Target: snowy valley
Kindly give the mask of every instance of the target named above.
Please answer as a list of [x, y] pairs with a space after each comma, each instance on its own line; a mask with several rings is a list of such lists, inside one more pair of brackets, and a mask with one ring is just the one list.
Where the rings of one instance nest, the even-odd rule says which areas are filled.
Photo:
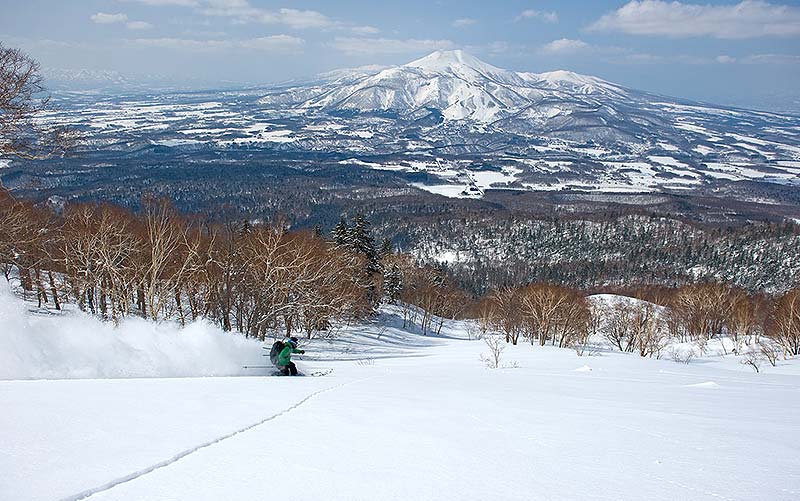
[[[306, 169], [318, 169], [320, 160], [353, 168], [374, 169], [399, 175], [407, 187], [450, 197], [482, 198], [487, 190], [559, 191], [566, 190], [595, 193], [736, 192], [738, 199], [749, 200], [737, 183], [749, 181], [787, 186], [800, 185], [800, 120], [798, 116], [723, 107], [655, 95], [623, 87], [597, 78], [564, 71], [544, 73], [517, 72], [498, 68], [460, 50], [436, 52], [406, 65], [337, 71], [308, 80], [271, 87], [200, 92], [169, 92], [123, 96], [99, 92], [63, 92], [57, 96], [64, 109], [45, 117], [54, 123], [78, 127], [86, 136], [85, 150], [95, 159], [87, 164], [84, 157], [81, 172], [47, 179], [47, 185], [68, 187], [72, 176], [96, 179], [106, 164], [103, 157], [111, 153], [149, 162], [180, 161], [188, 153], [240, 163], [234, 152], [244, 153], [248, 163], [279, 154]], [[6, 185], [23, 185], [37, 178], [35, 171], [17, 172], [12, 169], [2, 173]]]

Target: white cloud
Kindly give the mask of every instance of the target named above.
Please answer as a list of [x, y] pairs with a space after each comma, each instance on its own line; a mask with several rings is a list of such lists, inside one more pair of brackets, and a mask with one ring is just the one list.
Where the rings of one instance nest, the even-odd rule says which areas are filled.
[[195, 11], [204, 16], [230, 18], [234, 23], [241, 24], [255, 23], [266, 24], [281, 24], [294, 29], [327, 29], [348, 30], [354, 33], [363, 35], [376, 34], [381, 31], [371, 26], [360, 26], [336, 20], [318, 11], [290, 8], [268, 9], [252, 5], [249, 0], [125, 0], [156, 6], [173, 5], [195, 7]]
[[214, 52], [234, 50], [252, 50], [275, 53], [296, 53], [301, 52], [305, 44], [305, 40], [287, 35], [274, 35], [265, 37], [240, 40], [204, 40], [173, 38], [141, 38], [128, 41], [132, 45], [147, 48], [158, 48], [191, 52]]
[[282, 8], [278, 10], [277, 18], [277, 22], [297, 29], [312, 28], [324, 28], [334, 26], [336, 23], [328, 17], [316, 11], [310, 10], [301, 10], [286, 8]]
[[746, 56], [736, 57], [728, 55], [721, 55], [714, 57], [708, 57], [689, 54], [677, 54], [661, 55], [646, 53], [632, 52], [620, 49], [615, 53], [611, 47], [604, 47], [592, 46], [591, 50], [595, 53], [602, 56], [605, 61], [617, 64], [657, 64], [704, 65], [727, 64], [741, 64], [800, 65], [800, 55], [782, 54], [757, 54]]
[[152, 29], [153, 25], [150, 23], [142, 21], [133, 21], [126, 23], [126, 28], [133, 30], [145, 30]]
[[282, 34], [264, 37], [255, 38], [238, 42], [238, 45], [243, 48], [257, 50], [272, 52], [282, 52], [286, 53], [301, 52], [305, 44], [305, 39]]
[[593, 57], [600, 58], [605, 61], [616, 64], [675, 64], [694, 65], [719, 63], [724, 64], [738, 62], [735, 58], [725, 55], [714, 58], [683, 54], [674, 54], [664, 55], [636, 52], [626, 47], [589, 44], [579, 39], [570, 39], [562, 38], [548, 43], [539, 47], [537, 51], [540, 55], [551, 56], [566, 56], [578, 54], [589, 54]]
[[520, 21], [528, 19], [539, 19], [545, 21], [549, 23], [554, 23], [558, 22], [558, 16], [556, 12], [549, 11], [542, 11], [531, 9], [522, 11], [516, 18], [516, 21]]
[[375, 55], [379, 54], [384, 55], [431, 52], [442, 49], [452, 49], [455, 45], [451, 40], [444, 40], [395, 39], [377, 38], [366, 38], [336, 37], [331, 44], [334, 48], [350, 55]]
[[539, 52], [548, 55], [556, 55], [573, 54], [593, 49], [591, 45], [581, 40], [561, 38], [563, 39], [554, 40], [540, 47]]
[[0, 40], [9, 45], [21, 48], [26, 51], [37, 50], [41, 50], [45, 51], [67, 49], [79, 49], [82, 51], [93, 51], [97, 46], [83, 42], [56, 40], [45, 38], [31, 38], [14, 36], [7, 33], [0, 33]]
[[238, 22], [245, 23], [282, 24], [295, 29], [320, 28], [329, 28], [338, 26], [338, 23], [320, 12], [312, 10], [301, 10], [289, 8], [281, 8], [276, 11], [254, 7], [246, 0], [208, 0], [201, 13], [208, 16], [225, 17], [232, 18]]
[[487, 44], [486, 50], [490, 53], [496, 55], [505, 53], [509, 51], [511, 47], [508, 42], [502, 41], [495, 41]]
[[127, 21], [128, 19], [127, 15], [122, 13], [112, 14], [99, 12], [90, 16], [91, 21], [97, 24], [108, 24], [123, 23]]
[[614, 56], [608, 60], [613, 63], [632, 64], [672, 64], [695, 65], [704, 65], [716, 63], [718, 60], [698, 56], [681, 54], [671, 55], [657, 55], [645, 53], [629, 53], [621, 56]]
[[665, 36], [678, 38], [695, 37], [713, 37], [723, 39], [742, 39], [769, 36], [800, 36], [800, 8], [791, 6], [774, 4], [759, 0], [746, 0], [734, 5], [717, 5], [681, 3], [677, 1], [669, 2], [661, 0], [631, 1], [617, 10], [603, 16], [589, 27], [589, 31], [614, 31], [637, 35]]
[[124, 23], [127, 28], [133, 30], [143, 30], [152, 29], [153, 25], [150, 23], [142, 21], [130, 21], [127, 15], [122, 13], [112, 14], [99, 12], [90, 16], [91, 21], [97, 24], [122, 24]]
[[453, 27], [460, 28], [471, 26], [476, 24], [478, 22], [474, 19], [470, 18], [460, 18], [453, 21], [452, 24]]
[[209, 52], [233, 48], [234, 44], [230, 41], [218, 40], [203, 40], [172, 38], [143, 38], [139, 39], [130, 40], [130, 44], [141, 47], [150, 48], [157, 48], [197, 52]]
[[349, 29], [354, 33], [361, 35], [374, 35], [380, 33], [379, 29], [372, 26], [355, 26]]
[[740, 62], [747, 64], [778, 64], [782, 65], [789, 64], [800, 64], [800, 55], [778, 54], [758, 54], [745, 57]]
[[197, 0], [126, 0], [128, 1], [132, 1], [148, 5], [157, 6], [195, 6], [199, 5]]

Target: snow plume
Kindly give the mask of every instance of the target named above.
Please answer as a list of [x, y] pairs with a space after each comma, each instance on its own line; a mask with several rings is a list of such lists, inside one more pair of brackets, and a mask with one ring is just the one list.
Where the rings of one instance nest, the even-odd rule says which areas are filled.
[[241, 367], [246, 364], [264, 364], [259, 343], [237, 334], [227, 333], [205, 321], [195, 322], [183, 328], [173, 323], [157, 323], [137, 318], [129, 318], [115, 326], [79, 312], [72, 312], [55, 316], [44, 316], [28, 311], [28, 305], [11, 293], [6, 284], [0, 284], [0, 379], [43, 379], [170, 377], [240, 375], [246, 371]]

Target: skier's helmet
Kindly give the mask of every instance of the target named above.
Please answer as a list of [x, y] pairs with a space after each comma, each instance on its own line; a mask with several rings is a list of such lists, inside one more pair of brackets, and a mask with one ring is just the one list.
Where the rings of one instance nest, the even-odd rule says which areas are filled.
[[298, 338], [296, 337], [291, 337], [289, 340], [293, 347], [296, 347], [298, 344]]

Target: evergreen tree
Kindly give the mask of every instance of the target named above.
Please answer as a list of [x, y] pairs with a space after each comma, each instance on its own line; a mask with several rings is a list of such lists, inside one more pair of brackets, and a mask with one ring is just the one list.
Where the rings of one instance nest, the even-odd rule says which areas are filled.
[[335, 243], [340, 246], [350, 246], [350, 231], [346, 220], [343, 215], [337, 224], [334, 228], [332, 234]]
[[360, 214], [355, 217], [353, 226], [349, 232], [351, 249], [357, 253], [363, 254], [367, 259], [367, 271], [371, 273], [379, 271], [378, 262], [378, 255], [375, 246], [374, 239], [371, 235], [370, 224], [364, 216]]
[[403, 287], [402, 274], [401, 269], [395, 264], [393, 264], [384, 270], [384, 294], [393, 305], [399, 297]]
[[239, 234], [239, 236], [243, 236], [247, 235], [251, 233], [253, 228], [251, 224], [248, 220], [244, 219], [240, 227]]
[[370, 224], [362, 214], [358, 214], [355, 219], [353, 225], [349, 233], [349, 244], [351, 249], [355, 252], [366, 256], [366, 264], [364, 270], [365, 275], [368, 277], [371, 284], [368, 291], [367, 296], [374, 309], [378, 307], [382, 298], [375, 281], [375, 275], [381, 272], [381, 268], [375, 246], [374, 239], [371, 234]]
[[381, 248], [379, 252], [379, 257], [382, 259], [392, 254], [393, 250], [391, 240], [388, 238], [384, 238], [382, 242]]

